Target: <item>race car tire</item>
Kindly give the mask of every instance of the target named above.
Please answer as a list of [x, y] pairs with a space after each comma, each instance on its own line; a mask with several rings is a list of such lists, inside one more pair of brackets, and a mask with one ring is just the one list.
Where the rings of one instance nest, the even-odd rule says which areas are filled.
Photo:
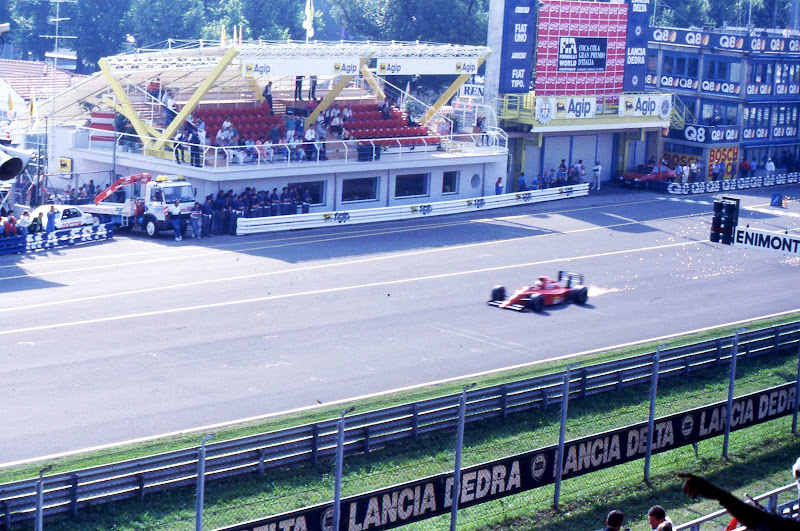
[[538, 294], [531, 297], [525, 306], [530, 310], [535, 312], [539, 312], [543, 311], [545, 306], [544, 300], [543, 296]]
[[576, 304], [582, 305], [586, 303], [588, 299], [588, 290], [585, 286], [573, 292], [573, 299]]
[[498, 285], [493, 288], [491, 292], [490, 301], [492, 302], [501, 301], [505, 300], [506, 292], [504, 286]]
[[97, 226], [101, 224], [103, 224], [103, 220], [102, 215], [95, 213], [93, 214], [92, 215], [92, 226]]

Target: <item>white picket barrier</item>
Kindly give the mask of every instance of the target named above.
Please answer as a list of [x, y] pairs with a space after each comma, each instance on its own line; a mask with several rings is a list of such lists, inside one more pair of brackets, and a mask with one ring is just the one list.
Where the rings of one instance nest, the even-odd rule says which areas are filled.
[[396, 220], [401, 220], [461, 213], [563, 199], [588, 195], [588, 183], [541, 190], [519, 192], [476, 198], [390, 207], [374, 208], [348, 211], [344, 210], [330, 212], [288, 215], [254, 218], [238, 218], [237, 223], [237, 235], [242, 235], [323, 227], [341, 224], [360, 224]]

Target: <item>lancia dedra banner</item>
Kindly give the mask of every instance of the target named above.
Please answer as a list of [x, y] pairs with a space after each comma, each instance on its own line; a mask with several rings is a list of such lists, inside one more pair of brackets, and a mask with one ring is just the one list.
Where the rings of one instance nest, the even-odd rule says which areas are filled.
[[533, 0], [506, 0], [503, 27], [502, 45], [500, 60], [499, 93], [526, 93], [530, 90], [531, 73], [533, 62], [535, 35], [536, 12]]
[[627, 32], [625, 70], [623, 88], [625, 92], [643, 92], [645, 87], [645, 78], [647, 74], [646, 64], [647, 54], [647, 43], [649, 35], [649, 0], [629, 0], [629, 6]]
[[447, 75], [476, 74], [478, 70], [478, 58], [439, 58], [402, 57], [398, 58], [377, 58], [377, 75], [381, 76], [392, 75]]
[[536, 96], [616, 95], [622, 92], [625, 71], [626, 35], [628, 28], [628, 4], [590, 2], [542, 0], [539, 5], [538, 36], [536, 50]]
[[324, 75], [357, 75], [360, 68], [360, 58], [355, 57], [345, 58], [303, 58], [303, 60], [274, 58], [242, 57], [242, 77], [279, 76], [301, 76]]

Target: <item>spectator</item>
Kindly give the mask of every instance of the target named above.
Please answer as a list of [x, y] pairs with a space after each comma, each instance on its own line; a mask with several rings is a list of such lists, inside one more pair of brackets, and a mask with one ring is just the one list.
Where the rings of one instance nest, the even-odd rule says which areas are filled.
[[303, 101], [302, 94], [303, 76], [296, 76], [295, 81], [294, 100]]
[[566, 173], [567, 167], [565, 163], [565, 159], [561, 159], [561, 161], [558, 167], [559, 172], [563, 172]]
[[750, 163], [750, 177], [756, 176], [755, 175], [756, 170], [757, 172], [758, 166], [757, 161], [753, 157]]
[[294, 139], [296, 123], [295, 122], [295, 118], [290, 115], [285, 124], [286, 136], [286, 143], [290, 142]]
[[348, 106], [346, 106], [342, 111], [342, 121], [344, 122], [349, 121], [353, 121], [353, 113], [352, 109]]
[[222, 128], [225, 129], [232, 127], [232, 123], [230, 119], [230, 116], [226, 116], [226, 117], [222, 124]]
[[330, 131], [339, 135], [341, 135], [342, 131], [343, 124], [342, 117], [338, 115], [331, 118], [330, 125]]
[[317, 81], [317, 77], [316, 75], [312, 75], [311, 77], [310, 75], [310, 82], [308, 96], [309, 100], [314, 100], [316, 99], [315, 90], [316, 92]]
[[202, 167], [201, 139], [197, 128], [192, 128], [187, 140], [190, 144], [190, 153], [191, 165], [197, 167]]
[[617, 510], [613, 510], [609, 512], [607, 517], [605, 521], [606, 526], [598, 531], [619, 531], [622, 527], [624, 520], [624, 515], [621, 511]]
[[495, 185], [495, 191], [496, 195], [501, 195], [503, 192], [503, 186], [502, 179], [503, 178], [499, 177], [496, 182]]
[[174, 142], [175, 159], [178, 164], [185, 163], [185, 148], [184, 144], [188, 139], [185, 130], [180, 130], [173, 138]]
[[273, 108], [272, 84], [270, 80], [265, 87], [262, 93], [265, 99], [266, 103], [270, 110], [270, 115], [274, 115]]
[[272, 144], [278, 144], [281, 136], [280, 129], [276, 122], [272, 127], [269, 132], [269, 139]]
[[304, 138], [305, 141], [304, 146], [305, 155], [307, 160], [312, 160], [316, 159], [315, 147], [316, 135], [314, 127], [310, 127], [305, 131]]
[[281, 215], [285, 215], [290, 214], [292, 199], [292, 197], [288, 190], [288, 187], [283, 187], [282, 192], [280, 196], [280, 207]]
[[269, 197], [270, 211], [270, 216], [274, 216], [278, 215], [280, 203], [281, 203], [277, 188], [273, 188], [272, 192]]
[[181, 241], [182, 239], [180, 219], [180, 201], [176, 199], [174, 204], [169, 206], [168, 212], [174, 232], [176, 241]]
[[43, 214], [41, 211], [38, 216], [31, 221], [29, 228], [29, 233], [34, 234], [41, 232], [43, 229]]
[[16, 237], [17, 235], [16, 219], [12, 211], [9, 211], [5, 222], [3, 226], [3, 237], [6, 238]]
[[530, 184], [530, 189], [533, 190], [539, 190], [541, 187], [541, 183], [542, 179], [541, 175], [537, 175], [537, 176], [533, 178]]
[[31, 221], [29, 217], [29, 211], [25, 210], [22, 215], [17, 222], [17, 226], [18, 230], [20, 236], [27, 237], [29, 230], [29, 226], [31, 225]]
[[791, 531], [800, 530], [800, 522], [767, 512], [759, 507], [747, 504], [730, 493], [712, 484], [703, 478], [689, 474], [680, 474], [680, 477], [686, 478], [682, 491], [693, 499], [700, 496], [716, 500], [736, 519], [738, 524], [743, 525], [750, 529], [762, 531]]
[[673, 527], [673, 523], [666, 515], [666, 513], [663, 507], [659, 505], [655, 505], [649, 509], [648, 514], [649, 523], [652, 529], [658, 531], [672, 531]]
[[525, 177], [524, 172], [521, 172], [518, 178], [518, 190], [521, 191], [526, 191], [527, 189], [527, 183]]
[[776, 168], [772, 158], [769, 158], [765, 166], [766, 172], [767, 170], [767, 175], [770, 177], [774, 176], [775, 170]]
[[698, 173], [698, 169], [697, 160], [696, 159], [691, 161], [690, 167], [690, 171], [689, 182], [696, 182], [697, 180]]
[[319, 151], [319, 160], [327, 160], [326, 151], [326, 139], [327, 129], [325, 123], [318, 123], [316, 132], [317, 144], [317, 148]]
[[600, 161], [598, 160], [593, 168], [593, 182], [591, 187], [599, 191], [600, 189], [600, 180], [602, 168]]
[[579, 173], [579, 183], [583, 183], [587, 182], [587, 171], [584, 164], [580, 161], [578, 173]]
[[745, 157], [740, 164], [741, 175], [742, 177], [746, 177], [750, 176], [750, 164], [749, 162]]
[[312, 197], [308, 188], [307, 187], [304, 191], [302, 199], [302, 213], [309, 213], [312, 200]]
[[203, 218], [203, 210], [199, 202], [195, 202], [190, 212], [190, 220], [192, 228], [192, 238], [198, 238], [202, 237], [201, 227]]
[[712, 165], [712, 179], [715, 181], [719, 180], [721, 169], [721, 163], [718, 161]]
[[688, 165], [684, 165], [682, 169], [683, 174], [682, 175], [682, 182], [686, 184], [689, 180], [690, 172], [690, 166]]
[[90, 179], [89, 183], [87, 186], [87, 192], [90, 198], [93, 199], [95, 195], [96, 191], [96, 188], [94, 182]]
[[207, 237], [211, 236], [211, 228], [213, 213], [213, 201], [212, 196], [208, 196], [202, 208], [202, 212], [203, 216], [202, 218], [201, 237]]
[[[52, 204], [50, 209], [47, 213], [46, 234], [49, 237], [54, 232], [56, 227], [55, 224], [55, 220], [57, 212]], [[41, 212], [40, 215], [41, 218]]]

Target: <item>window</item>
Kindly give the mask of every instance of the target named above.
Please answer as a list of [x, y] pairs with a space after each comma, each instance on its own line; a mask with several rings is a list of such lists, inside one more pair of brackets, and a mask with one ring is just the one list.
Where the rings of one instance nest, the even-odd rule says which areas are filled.
[[657, 53], [649, 52], [647, 58], [647, 69], [648, 73], [657, 73], [657, 64], [658, 58]]
[[737, 125], [737, 110], [738, 110], [736, 106], [726, 106], [726, 112], [724, 120], [724, 125]]
[[673, 70], [674, 56], [664, 54], [663, 58], [662, 71], [662, 75], [673, 75]]
[[741, 63], [727, 63], [728, 69], [728, 74], [726, 80], [733, 82], [740, 82], [741, 78]]
[[459, 171], [443, 171], [442, 194], [456, 193], [460, 190], [458, 188], [459, 180]]
[[397, 175], [395, 179], [395, 197], [425, 196], [429, 194], [429, 188], [428, 184], [429, 178], [429, 173], [421, 174]]
[[677, 75], [681, 76], [685, 75], [686, 67], [686, 57], [677, 57], [676, 59], [674, 72], [676, 76]]
[[688, 61], [688, 65], [687, 76], [694, 78], [698, 77], [698, 58], [690, 58]]
[[316, 205], [324, 204], [325, 181], [314, 181], [312, 182], [290, 182], [286, 184], [290, 188], [297, 188], [301, 197], [302, 198], [306, 189], [309, 190], [311, 197], [311, 204]]
[[770, 84], [772, 81], [773, 67], [771, 63], [770, 63], [765, 66], [764, 83]]
[[378, 177], [366, 178], [344, 179], [342, 183], [342, 202], [353, 201], [373, 200], [377, 199], [378, 183]]

